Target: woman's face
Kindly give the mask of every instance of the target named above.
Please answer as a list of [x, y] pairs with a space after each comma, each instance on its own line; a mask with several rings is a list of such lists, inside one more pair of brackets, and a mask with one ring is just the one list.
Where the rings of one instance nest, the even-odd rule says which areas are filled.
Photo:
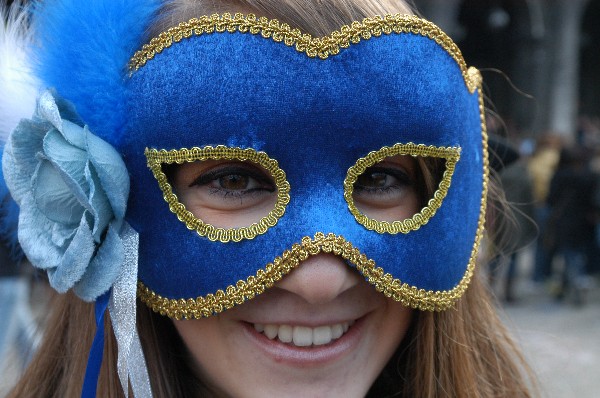
[[[200, 377], [220, 394], [238, 397], [294, 396], [329, 397], [357, 397], [364, 396], [403, 339], [411, 320], [411, 310], [377, 292], [357, 271], [335, 254], [321, 254], [310, 257], [271, 288], [255, 298], [217, 315], [205, 319], [174, 321], [175, 326], [196, 363]], [[243, 162], [208, 161], [182, 164], [172, 175], [172, 183], [181, 202], [197, 216], [214, 225], [224, 227], [246, 226], [263, 216], [275, 201], [275, 187], [266, 171]], [[421, 199], [417, 194], [416, 162], [409, 156], [397, 156], [385, 160], [364, 173], [355, 183], [355, 202], [368, 216], [391, 220], [409, 218], [418, 210]]]

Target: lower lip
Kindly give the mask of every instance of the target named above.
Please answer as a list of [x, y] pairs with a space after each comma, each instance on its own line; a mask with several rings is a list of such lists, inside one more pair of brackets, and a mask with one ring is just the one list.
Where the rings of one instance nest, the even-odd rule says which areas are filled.
[[311, 367], [317, 365], [321, 365], [333, 362], [350, 353], [359, 343], [361, 339], [365, 317], [362, 317], [353, 324], [344, 335], [328, 344], [308, 347], [299, 347], [289, 344], [285, 344], [276, 339], [271, 340], [263, 334], [256, 331], [251, 323], [244, 323], [244, 329], [249, 338], [269, 357], [278, 364], [286, 364], [298, 367]]

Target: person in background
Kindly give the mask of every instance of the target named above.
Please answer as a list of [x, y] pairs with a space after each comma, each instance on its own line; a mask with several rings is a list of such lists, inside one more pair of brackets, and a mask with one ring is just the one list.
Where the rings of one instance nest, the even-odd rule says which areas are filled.
[[596, 179], [589, 169], [588, 164], [589, 156], [587, 151], [580, 147], [562, 149], [559, 163], [551, 182], [547, 201], [550, 211], [547, 226], [548, 233], [552, 234], [557, 255], [561, 255], [565, 263], [561, 275], [561, 284], [556, 293], [556, 297], [562, 300], [570, 293], [575, 304], [580, 305], [584, 303], [583, 292], [587, 273], [586, 266], [589, 247], [594, 244], [595, 218], [597, 211], [594, 204], [594, 196], [596, 188]]
[[551, 180], [559, 161], [562, 142], [558, 136], [551, 134], [546, 134], [539, 137], [533, 154], [529, 160], [528, 165], [529, 175], [531, 176], [533, 185], [533, 195], [535, 207], [535, 220], [539, 230], [535, 254], [534, 270], [532, 276], [532, 280], [537, 283], [545, 283], [552, 274], [552, 260], [554, 256], [556, 248], [554, 239], [550, 231], [547, 231], [546, 226], [549, 215], [549, 209], [546, 202]]
[[505, 198], [511, 209], [511, 217], [507, 217], [502, 226], [503, 232], [499, 238], [498, 244], [502, 249], [502, 253], [508, 253], [508, 259], [503, 255], [499, 255], [496, 261], [490, 264], [491, 280], [492, 287], [499, 278], [498, 274], [504, 261], [506, 261], [506, 274], [503, 281], [502, 297], [508, 304], [517, 301], [515, 290], [515, 282], [518, 276], [518, 260], [524, 249], [534, 241], [538, 233], [534, 218], [534, 201], [532, 191], [532, 183], [527, 166], [528, 158], [522, 157], [516, 161], [508, 165], [500, 171], [500, 179]]

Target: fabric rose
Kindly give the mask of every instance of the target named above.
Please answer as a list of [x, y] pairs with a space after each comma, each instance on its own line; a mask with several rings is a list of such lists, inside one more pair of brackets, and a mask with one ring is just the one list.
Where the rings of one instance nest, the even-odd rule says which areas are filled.
[[47, 270], [51, 286], [61, 293], [72, 288], [78, 296], [87, 301], [92, 301], [109, 289], [119, 275], [124, 256], [124, 249], [120, 234], [123, 227], [129, 188], [129, 177], [125, 166], [120, 156], [112, 146], [90, 132], [81, 122], [70, 104], [55, 97], [51, 91], [45, 91], [39, 99], [36, 112], [31, 120], [23, 120], [13, 132], [6, 145], [3, 160], [3, 168], [7, 184], [20, 207], [19, 224], [19, 240], [23, 250], [32, 264], [39, 268]]

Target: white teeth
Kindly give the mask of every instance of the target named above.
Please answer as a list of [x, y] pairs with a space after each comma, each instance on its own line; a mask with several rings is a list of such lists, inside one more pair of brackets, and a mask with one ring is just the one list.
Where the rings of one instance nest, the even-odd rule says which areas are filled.
[[341, 324], [336, 324], [331, 327], [332, 333], [332, 339], [336, 339], [342, 336], [344, 332], [343, 327]]
[[300, 326], [295, 326], [293, 333], [293, 341], [294, 345], [302, 347], [308, 346], [312, 345], [312, 329], [308, 327]]
[[291, 325], [281, 325], [279, 328], [278, 334], [279, 340], [285, 343], [289, 343], [293, 341], [294, 331]]
[[303, 326], [279, 325], [271, 324], [254, 324], [255, 330], [260, 333], [264, 333], [271, 341], [277, 337], [282, 343], [290, 343], [296, 346], [303, 347], [322, 345], [329, 344], [330, 342], [339, 338], [348, 331], [349, 327], [353, 325], [355, 321], [351, 321], [330, 325], [319, 326], [314, 328]]
[[328, 326], [321, 326], [313, 329], [313, 344], [316, 345], [321, 345], [328, 344], [332, 339], [332, 328]]
[[264, 334], [270, 339], [274, 339], [276, 336], [277, 338], [279, 328], [277, 325], [269, 324], [264, 326]]

